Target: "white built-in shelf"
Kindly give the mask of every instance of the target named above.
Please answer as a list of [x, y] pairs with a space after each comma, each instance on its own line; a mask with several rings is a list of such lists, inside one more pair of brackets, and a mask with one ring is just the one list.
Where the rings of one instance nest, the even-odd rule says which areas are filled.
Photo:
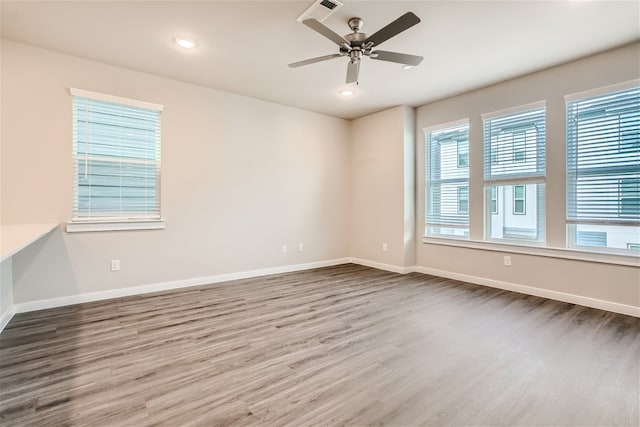
[[4, 261], [50, 232], [59, 225], [50, 223], [48, 224], [2, 224], [0, 227], [0, 249], [1, 257], [0, 262]]

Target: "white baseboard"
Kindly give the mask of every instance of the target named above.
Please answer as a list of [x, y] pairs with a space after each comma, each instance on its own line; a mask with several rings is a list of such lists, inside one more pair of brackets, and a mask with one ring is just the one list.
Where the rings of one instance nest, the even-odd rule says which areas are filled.
[[349, 258], [349, 261], [352, 263], [370, 267], [382, 270], [403, 274], [406, 274], [415, 271], [415, 267], [404, 267], [387, 264], [358, 258]]
[[640, 307], [628, 305], [571, 294], [485, 278], [419, 266], [403, 267], [357, 258], [342, 258], [330, 260], [246, 271], [138, 286], [61, 297], [14, 304], [0, 319], [0, 333], [15, 314], [82, 303], [169, 290], [217, 283], [229, 281], [312, 269], [349, 263], [353, 263], [392, 272], [403, 274], [417, 272], [516, 292], [599, 309], [632, 316], [640, 317]]
[[15, 309], [15, 305], [12, 304], [9, 308], [0, 318], [0, 333], [3, 331], [6, 326], [16, 313]]
[[485, 278], [425, 267], [414, 267], [414, 271], [421, 273], [462, 281], [495, 288], [526, 294], [579, 305], [632, 316], [640, 317], [640, 307], [634, 306], [567, 293], [517, 284]]
[[181, 280], [102, 291], [34, 301], [15, 304], [13, 308], [15, 313], [20, 313], [52, 308], [83, 303], [103, 300], [162, 291], [210, 284], [269, 275], [306, 270], [349, 263], [350, 258], [337, 259], [261, 269]]

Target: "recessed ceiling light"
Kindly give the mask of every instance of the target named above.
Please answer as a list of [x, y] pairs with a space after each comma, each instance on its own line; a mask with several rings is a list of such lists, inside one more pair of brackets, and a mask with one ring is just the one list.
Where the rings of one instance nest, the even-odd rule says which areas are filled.
[[413, 66], [411, 65], [403, 65], [402, 69], [403, 68], [405, 70], [407, 70], [413, 68]]
[[355, 91], [347, 89], [345, 90], [341, 90], [340, 93], [343, 96], [351, 96], [355, 93], [353, 92]]
[[197, 43], [193, 40], [188, 38], [182, 37], [178, 37], [175, 39], [175, 43], [181, 47], [187, 49], [191, 49], [195, 47]]

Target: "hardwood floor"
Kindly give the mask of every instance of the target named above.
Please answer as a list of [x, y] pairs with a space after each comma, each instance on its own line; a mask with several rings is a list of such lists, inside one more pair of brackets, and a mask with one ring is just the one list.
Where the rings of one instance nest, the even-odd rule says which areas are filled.
[[0, 425], [172, 426], [183, 425], [378, 425], [401, 426], [426, 425], [640, 425], [640, 319], [622, 315], [420, 274], [401, 275], [350, 264], [346, 265], [92, 303], [16, 315], [0, 336]]

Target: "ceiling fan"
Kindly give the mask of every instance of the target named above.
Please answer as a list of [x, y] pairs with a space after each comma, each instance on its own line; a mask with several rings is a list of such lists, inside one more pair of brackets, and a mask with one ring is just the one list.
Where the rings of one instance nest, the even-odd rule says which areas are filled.
[[378, 45], [415, 25], [421, 20], [412, 12], [408, 12], [370, 36], [360, 32], [364, 21], [358, 17], [349, 19], [348, 24], [353, 32], [342, 37], [315, 19], [309, 19], [302, 21], [305, 25], [337, 44], [339, 48], [339, 53], [317, 57], [289, 64], [293, 68], [345, 56], [349, 57], [346, 79], [346, 84], [358, 82], [360, 63], [364, 55], [372, 59], [414, 66], [419, 65], [424, 57], [412, 55], [402, 53], [378, 50], [374, 50]]

